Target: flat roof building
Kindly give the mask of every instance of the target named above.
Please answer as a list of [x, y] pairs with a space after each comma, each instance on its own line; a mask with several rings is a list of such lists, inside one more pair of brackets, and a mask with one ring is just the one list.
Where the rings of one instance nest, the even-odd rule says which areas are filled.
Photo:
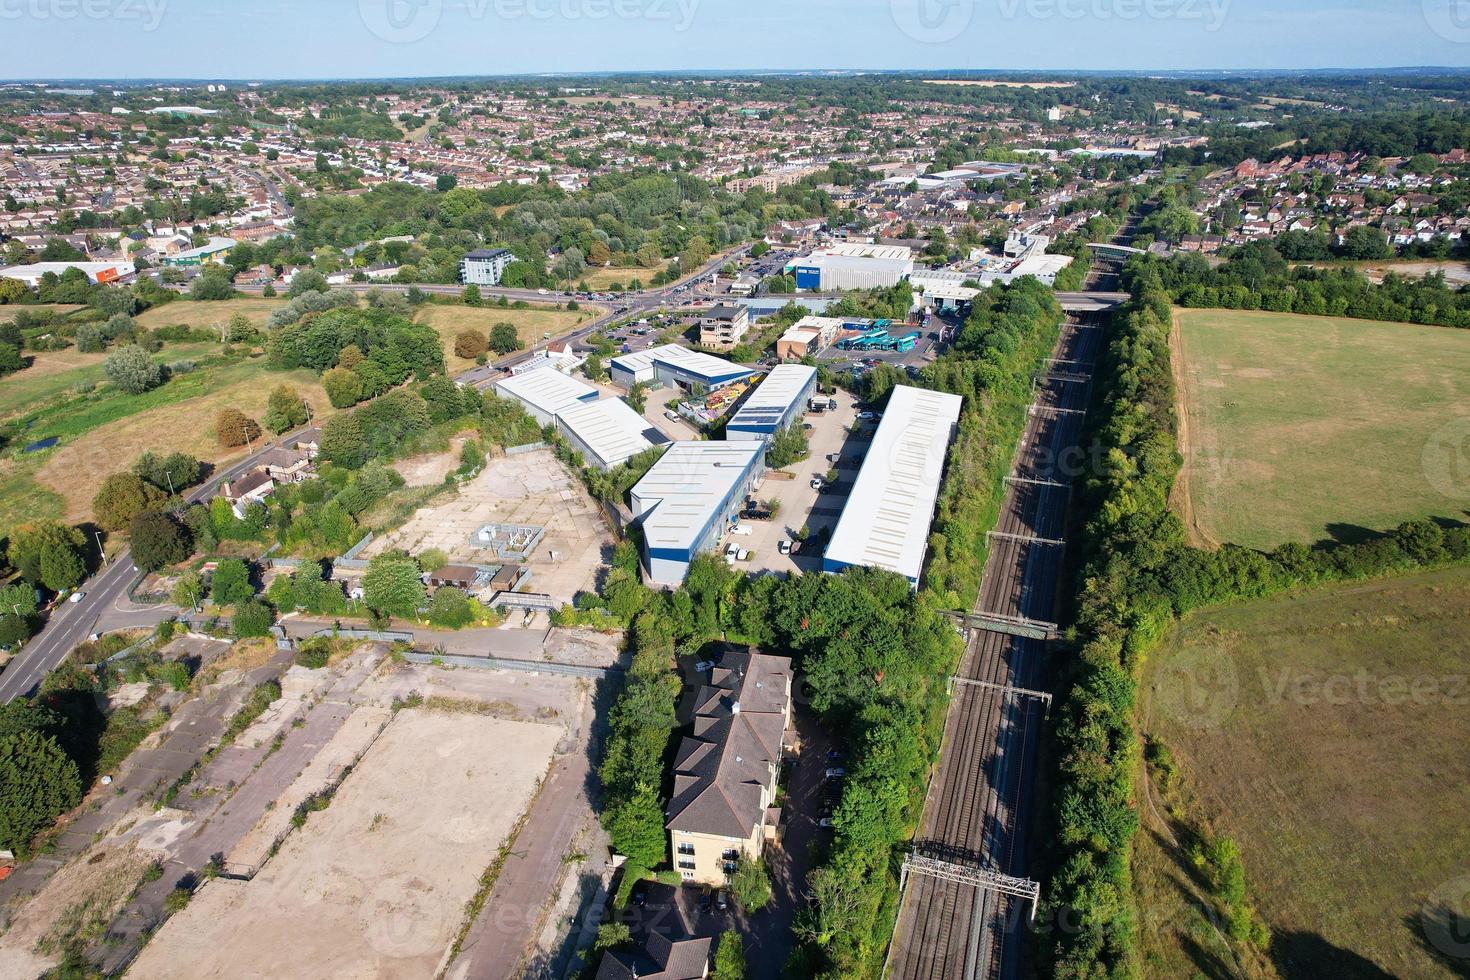
[[676, 441], [630, 492], [632, 511], [642, 530], [644, 563], [649, 579], [656, 584], [676, 586], [682, 582], [695, 555], [715, 549], [725, 532], [736, 521], [748, 496], [764, 474], [765, 443], [757, 440], [734, 441]]
[[695, 394], [702, 394], [751, 377], [754, 371], [718, 357], [675, 345], [665, 345], [613, 358], [609, 366], [611, 381], [628, 390], [638, 383], [654, 383], [670, 387], [676, 387]]
[[749, 312], [744, 306], [737, 304], [719, 304], [704, 312], [699, 319], [700, 345], [707, 348], [719, 350], [729, 350], [738, 345], [748, 331], [750, 324]]
[[884, 288], [893, 286], [913, 272], [912, 250], [906, 246], [851, 244], [841, 244], [820, 249], [805, 258], [797, 260], [787, 267], [794, 275], [795, 284], [799, 290], [830, 290]]
[[669, 441], [659, 430], [620, 398], [610, 398], [591, 402], [578, 402], [558, 413], [556, 426], [590, 466], [605, 470], [612, 469], [638, 454]]
[[798, 359], [820, 353], [830, 347], [842, 330], [845, 321], [839, 318], [808, 315], [795, 323], [778, 339], [776, 347], [777, 356], [783, 359]]
[[549, 367], [544, 367], [524, 374], [514, 376], [495, 382], [494, 387], [498, 395], [518, 401], [542, 426], [555, 424], [557, 415], [576, 405], [598, 401], [598, 390]]
[[135, 273], [135, 265], [130, 261], [97, 262], [93, 261], [58, 262], [41, 262], [0, 268], [0, 278], [16, 279], [33, 288], [37, 287], [44, 276], [49, 273], [61, 276], [69, 268], [76, 268], [85, 274], [93, 283], [107, 283]]
[[823, 570], [834, 573], [855, 565], [894, 570], [917, 588], [924, 562], [928, 538], [947, 455], [963, 404], [960, 396], [899, 385], [895, 388], [825, 553]]
[[515, 255], [506, 248], [472, 250], [462, 258], [460, 266], [461, 280], [466, 285], [471, 284], [489, 286], [498, 286], [507, 266], [515, 260]]
[[235, 239], [213, 235], [205, 245], [183, 251], [171, 256], [163, 257], [162, 262], [166, 265], [183, 267], [198, 266], [213, 262], [222, 262], [238, 244]]
[[814, 392], [816, 385], [816, 368], [794, 363], [776, 366], [740, 406], [726, 426], [726, 439], [741, 439], [754, 438], [768, 441], [778, 431], [789, 426], [800, 419], [807, 401]]

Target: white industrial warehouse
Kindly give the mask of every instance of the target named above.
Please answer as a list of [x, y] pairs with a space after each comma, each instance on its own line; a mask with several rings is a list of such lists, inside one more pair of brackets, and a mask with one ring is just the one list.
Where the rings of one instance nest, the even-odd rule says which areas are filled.
[[764, 473], [765, 443], [757, 440], [733, 441], [687, 441], [673, 443], [629, 494], [633, 513], [642, 531], [643, 558], [648, 580], [656, 584], [675, 586], [681, 584], [695, 555], [712, 550], [736, 518]]
[[857, 565], [897, 571], [917, 587], [925, 559], [928, 537], [944, 469], [946, 455], [960, 415], [962, 400], [959, 396], [899, 385], [894, 390], [825, 553], [823, 570], [834, 573]]
[[843, 243], [818, 249], [806, 257], [792, 262], [786, 269], [793, 274], [797, 290], [831, 290], [885, 288], [893, 286], [911, 274], [914, 266], [912, 249], [904, 246]]
[[669, 441], [659, 430], [618, 397], [588, 403], [580, 402], [558, 414], [557, 426], [575, 450], [581, 453], [588, 464], [603, 470], [613, 469], [637, 454]]
[[756, 438], [768, 441], [778, 431], [799, 421], [816, 386], [816, 369], [807, 365], [786, 364], [775, 367], [739, 407], [726, 426], [726, 439]]
[[749, 377], [756, 372], [718, 357], [676, 345], [664, 345], [644, 351], [622, 355], [612, 359], [609, 366], [611, 381], [628, 390], [636, 384], [658, 384], [698, 394], [713, 391]]
[[498, 395], [518, 401], [541, 426], [554, 424], [558, 415], [577, 404], [594, 402], [600, 397], [597, 389], [547, 366], [530, 372], [496, 381], [494, 386]]
[[610, 469], [643, 451], [668, 441], [657, 429], [619, 398], [599, 399], [600, 391], [551, 367], [542, 367], [525, 374], [503, 379], [495, 383], [497, 395], [517, 401], [542, 426], [553, 425], [584, 458], [587, 464], [603, 470]]

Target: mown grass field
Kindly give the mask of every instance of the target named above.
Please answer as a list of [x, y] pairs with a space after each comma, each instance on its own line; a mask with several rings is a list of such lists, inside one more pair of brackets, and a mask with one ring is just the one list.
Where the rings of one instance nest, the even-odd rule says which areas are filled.
[[584, 305], [578, 310], [572, 311], [543, 308], [514, 309], [495, 306], [470, 307], [457, 304], [425, 304], [417, 315], [417, 320], [434, 328], [441, 338], [449, 371], [455, 374], [473, 365], [474, 361], [457, 357], [454, 352], [455, 337], [461, 332], [472, 328], [488, 335], [495, 324], [506, 321], [514, 324], [522, 344], [527, 347], [541, 342], [547, 333], [554, 338], [594, 319], [605, 311], [604, 307]]
[[1460, 517], [1470, 506], [1470, 478], [1463, 460], [1470, 423], [1470, 331], [1360, 320], [1224, 310], [1180, 310], [1176, 311], [1175, 356], [1182, 419], [1181, 448], [1186, 457], [1181, 504], [1201, 539], [1268, 548], [1287, 541], [1313, 542], [1335, 536], [1350, 537], [1425, 515]]
[[[1446, 958], [1430, 937], [1454, 948], [1444, 933], [1426, 929], [1421, 915], [1447, 894], [1457, 904], [1470, 889], [1470, 797], [1465, 745], [1470, 744], [1470, 661], [1470, 568], [1454, 568], [1237, 605], [1187, 616], [1145, 667], [1141, 697], [1145, 731], [1171, 748], [1193, 809], [1241, 846], [1250, 897], [1274, 935], [1266, 956], [1243, 958], [1243, 972], [1253, 976], [1361, 978], [1462, 976], [1470, 960]], [[1162, 978], [1235, 975], [1228, 956], [1200, 911], [1192, 866], [1168, 841], [1159, 807], [1140, 789], [1141, 830], [1135, 847], [1134, 876], [1145, 976]]]
[[643, 283], [645, 288], [656, 274], [662, 269], [667, 268], [668, 262], [658, 267], [648, 268], [637, 266], [631, 267], [589, 268], [577, 279], [577, 283], [585, 281], [593, 292], [607, 289], [619, 283], [625, 290], [633, 279], [638, 279]]

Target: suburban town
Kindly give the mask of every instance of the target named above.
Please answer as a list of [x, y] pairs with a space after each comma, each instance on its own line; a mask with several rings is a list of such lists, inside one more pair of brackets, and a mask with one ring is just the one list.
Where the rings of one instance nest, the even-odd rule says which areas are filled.
[[[1373, 40], [1311, 0], [1296, 61], [1231, 71], [1187, 25], [1134, 24], [1185, 45], [1169, 71], [1087, 69], [1085, 21], [1061, 26], [1077, 70], [934, 69], [990, 16], [951, 36], [894, 8], [833, 30], [899, 34], [891, 69], [711, 70], [688, 53], [718, 39], [726, 4], [683, 34], [639, 21], [495, 21], [513, 45], [553, 30], [579, 52], [601, 28], [639, 54], [615, 72], [545, 67], [449, 74], [492, 21], [434, 4], [430, 30], [354, 12], [324, 60], [364, 44], [409, 74], [316, 67], [213, 76], [169, 47], [229, 25], [257, 39], [250, 0], [232, 13], [168, 10], [159, 29], [15, 9], [17, 68], [0, 81], [0, 978], [323, 977], [741, 980], [745, 978], [1446, 977], [1470, 971], [1470, 711], [1470, 290], [1470, 67], [1396, 68], [1406, 44], [1465, 57], [1436, 15]], [[116, 41], [99, 65], [153, 59], [146, 71], [59, 70], [70, 31]], [[325, 29], [322, 11], [285, 2], [304, 34]], [[1266, 30], [1270, 16], [1243, 9], [1223, 31]]]

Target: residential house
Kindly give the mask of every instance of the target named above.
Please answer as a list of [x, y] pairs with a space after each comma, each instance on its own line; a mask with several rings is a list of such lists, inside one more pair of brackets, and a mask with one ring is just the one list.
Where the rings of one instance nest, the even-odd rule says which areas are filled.
[[263, 503], [274, 490], [275, 482], [269, 473], [262, 469], [256, 469], [228, 483], [222, 485], [222, 493], [237, 518], [243, 519], [248, 509], [252, 504]]
[[657, 932], [650, 932], [641, 948], [633, 950], [610, 950], [606, 952], [595, 976], [596, 980], [701, 980], [708, 976], [712, 937], [674, 939]]
[[685, 882], [723, 886], [741, 858], [758, 858], [766, 838], [775, 836], [780, 811], [772, 808], [791, 714], [792, 673], [790, 660], [741, 648], [728, 651], [711, 671], [710, 683], [700, 688], [694, 703], [693, 732], [682, 740], [676, 755], [673, 794], [667, 809], [667, 826], [674, 865]]

